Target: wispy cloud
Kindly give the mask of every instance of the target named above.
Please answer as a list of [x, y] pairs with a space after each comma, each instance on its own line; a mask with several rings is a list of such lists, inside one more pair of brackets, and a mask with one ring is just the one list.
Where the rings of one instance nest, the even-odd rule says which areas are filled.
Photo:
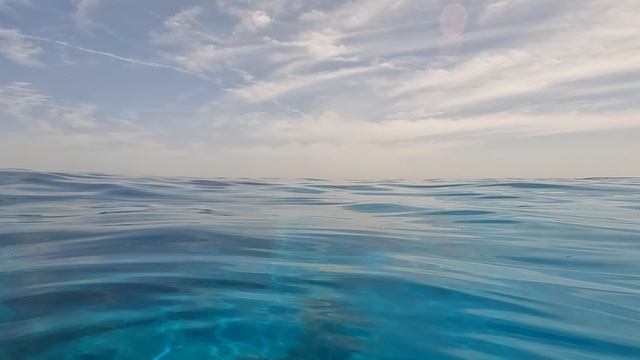
[[149, 142], [151, 131], [138, 125], [125, 114], [116, 117], [103, 115], [96, 104], [88, 103], [63, 101], [44, 93], [32, 84], [27, 82], [15, 82], [0, 86], [0, 116], [6, 124], [12, 124], [11, 128], [6, 128], [0, 138], [2, 142], [25, 141], [30, 138], [29, 144], [35, 144], [33, 139], [40, 139], [46, 142], [54, 140], [60, 150], [64, 148], [73, 149], [83, 148], [88, 149], [98, 146], [106, 145], [113, 146], [117, 145], [124, 146]]
[[[630, 15], [634, 6], [631, 2], [618, 4], [618, 8], [605, 8], [603, 2], [589, 2], [562, 16], [554, 17], [553, 22], [563, 23], [561, 31], [544, 34], [544, 38], [530, 39], [521, 45], [506, 49], [487, 50], [451, 66], [430, 68], [412, 74], [403, 78], [389, 79], [387, 91], [399, 100], [394, 104], [395, 109], [427, 108], [432, 112], [460, 111], [482, 105], [485, 111], [502, 112], [508, 105], [511, 111], [528, 111], [528, 107], [520, 108], [514, 99], [530, 97], [546, 92], [552, 94], [556, 88], [573, 83], [587, 80], [640, 71], [636, 64], [640, 61], [640, 47], [637, 41], [640, 32], [635, 25], [636, 15]], [[543, 100], [550, 105], [557, 101], [553, 96]], [[500, 13], [493, 13], [492, 18], [496, 20]], [[579, 110], [577, 107], [565, 111]], [[524, 7], [524, 0], [519, 4]], [[492, 102], [495, 106], [487, 107]]]
[[201, 8], [196, 6], [183, 10], [168, 18], [163, 23], [163, 27], [162, 31], [157, 31], [151, 34], [153, 42], [160, 45], [169, 47], [172, 51], [162, 51], [163, 56], [172, 62], [177, 64], [195, 73], [202, 73], [209, 72], [216, 68], [221, 58], [221, 54], [218, 49], [218, 45], [219, 41], [215, 35], [206, 33], [202, 31], [198, 19], [202, 12]]
[[267, 27], [274, 21], [265, 11], [261, 10], [233, 10], [230, 12], [240, 19], [240, 23], [236, 27], [236, 31], [240, 31], [255, 32]]
[[34, 66], [38, 67], [44, 64], [37, 58], [42, 54], [43, 50], [34, 43], [25, 37], [16, 29], [10, 29], [0, 28], [0, 53], [9, 60], [17, 64], [28, 66]]
[[16, 8], [27, 6], [32, 6], [32, 2], [29, 0], [0, 0], [0, 12], [12, 12], [16, 10]]
[[54, 130], [87, 129], [97, 127], [97, 121], [95, 117], [96, 109], [95, 105], [83, 103], [70, 105], [57, 102], [51, 97], [43, 93], [28, 82], [14, 82], [0, 87], [0, 113], [6, 121], [15, 120], [19, 128], [27, 129]]
[[231, 92], [248, 102], [259, 102], [277, 99], [285, 95], [294, 91], [301, 91], [310, 89], [322, 84], [340, 81], [346, 78], [370, 73], [385, 68], [384, 64], [378, 67], [372, 66], [345, 68], [335, 71], [320, 72], [307, 75], [291, 76], [281, 81], [273, 81], [255, 82], [250, 85], [233, 90]]
[[47, 107], [51, 105], [51, 102], [49, 97], [35, 90], [29, 82], [14, 82], [9, 84], [0, 86], [0, 101], [2, 112], [7, 116], [18, 118], [22, 118], [28, 115], [29, 112], [36, 108]]
[[74, 19], [78, 25], [86, 30], [87, 29], [96, 26], [97, 23], [92, 18], [94, 12], [99, 8], [103, 1], [101, 0], [74, 0], [75, 8]]

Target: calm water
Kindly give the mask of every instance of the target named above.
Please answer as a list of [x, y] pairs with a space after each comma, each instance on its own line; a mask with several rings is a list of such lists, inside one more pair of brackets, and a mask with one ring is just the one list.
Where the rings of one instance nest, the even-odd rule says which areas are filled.
[[640, 179], [597, 179], [528, 181], [416, 182], [394, 181], [337, 183], [312, 179], [293, 181], [241, 179], [138, 178], [4, 171], [0, 173], [0, 359], [333, 359], [640, 359]]

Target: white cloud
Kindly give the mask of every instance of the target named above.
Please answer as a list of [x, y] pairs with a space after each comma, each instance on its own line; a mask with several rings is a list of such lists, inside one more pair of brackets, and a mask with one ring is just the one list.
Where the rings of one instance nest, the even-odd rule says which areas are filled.
[[152, 34], [152, 38], [156, 43], [167, 44], [178, 44], [184, 42], [190, 42], [194, 40], [216, 40], [213, 37], [203, 34], [199, 29], [198, 17], [203, 13], [202, 7], [194, 6], [181, 11], [167, 18], [163, 23], [163, 31], [157, 32]]
[[31, 41], [23, 37], [19, 31], [15, 29], [10, 29], [0, 28], [0, 53], [9, 60], [17, 64], [28, 66], [43, 66], [43, 63], [37, 58], [42, 54], [43, 50]]
[[[233, 32], [227, 33], [214, 30], [212, 23], [201, 20], [213, 9], [203, 7], [189, 7], [165, 19], [162, 30], [153, 32], [152, 37], [154, 43], [163, 47], [159, 52], [166, 58], [177, 64], [196, 72], [209, 73], [222, 70], [226, 67], [233, 69], [243, 68], [243, 63], [256, 67], [256, 62], [248, 61], [258, 55], [270, 74], [294, 75], [302, 70], [333, 60], [352, 61], [357, 60], [357, 53], [341, 40], [352, 31], [360, 31], [361, 28], [375, 25], [375, 21], [403, 7], [406, 1], [392, 0], [361, 0], [341, 4], [325, 11], [310, 9], [296, 16], [303, 22], [291, 21], [277, 24], [279, 29], [277, 37], [261, 35], [262, 30], [276, 24], [273, 15], [265, 9], [269, 8], [274, 13], [305, 9], [299, 3], [283, 1], [256, 4], [247, 2], [219, 2], [220, 9], [239, 20]], [[326, 18], [326, 22], [317, 22], [321, 18]]]
[[1, 105], [0, 110], [11, 117], [20, 118], [27, 116], [29, 112], [35, 108], [46, 107], [50, 105], [51, 101], [49, 97], [35, 90], [29, 82], [14, 82], [9, 84], [0, 86], [0, 103]]
[[314, 57], [321, 59], [330, 58], [347, 54], [348, 52], [346, 45], [338, 43], [339, 33], [331, 29], [326, 29], [322, 31], [311, 31], [302, 33], [293, 44], [304, 48]]
[[81, 31], [92, 34], [95, 30], [99, 30], [102, 32], [111, 36], [116, 37], [116, 33], [110, 27], [105, 24], [100, 22], [95, 19], [99, 13], [99, 10], [107, 4], [111, 4], [102, 0], [74, 0], [75, 8], [75, 12], [71, 15], [76, 25]]
[[259, 10], [250, 10], [244, 11], [238, 13], [239, 18], [240, 16], [241, 21], [238, 29], [253, 32], [257, 31], [266, 27], [271, 24], [273, 20], [265, 11]]
[[210, 72], [216, 69], [218, 65], [218, 60], [220, 60], [220, 55], [215, 45], [211, 44], [199, 44], [201, 45], [191, 47], [184, 53], [180, 53], [162, 52], [165, 58], [191, 71], [200, 73], [205, 72]]
[[88, 129], [97, 127], [97, 121], [95, 118], [95, 114], [97, 110], [97, 106], [90, 104], [83, 104], [74, 108], [68, 109], [63, 115], [64, 120], [69, 127], [76, 129]]
[[589, 6], [594, 0], [588, 0], [575, 4], [564, 2], [560, 2], [553, 0], [489, 0], [478, 15], [478, 23], [484, 26], [508, 23], [518, 23], [522, 25], [532, 21], [548, 20], [556, 15], [563, 15], [565, 11], [572, 11], [585, 5]]
[[429, 117], [416, 119], [399, 118], [380, 121], [368, 121], [364, 119], [345, 118], [342, 114], [330, 111], [317, 114], [308, 114], [284, 113], [276, 114], [259, 112], [230, 117], [228, 121], [216, 122], [212, 128], [214, 134], [232, 133], [249, 143], [269, 144], [310, 143], [327, 143], [345, 145], [365, 144], [367, 146], [381, 146], [378, 152], [395, 143], [425, 143], [436, 142], [441, 143], [456, 142], [463, 138], [468, 139], [479, 139], [489, 136], [495, 139], [502, 137], [531, 137], [554, 134], [585, 133], [605, 130], [640, 127], [640, 116], [632, 111], [623, 111], [609, 114], [608, 121], [604, 122], [599, 115], [565, 114], [552, 116], [516, 114], [506, 112], [458, 119]]
[[381, 17], [389, 15], [411, 1], [403, 0], [352, 0], [345, 3], [327, 14], [327, 19], [332, 23], [334, 27], [340, 27], [346, 29], [355, 29], [375, 25], [375, 21], [379, 20]]
[[500, 16], [502, 16], [508, 13], [512, 10], [519, 7], [529, 5], [533, 5], [532, 1], [526, 0], [495, 0], [487, 3], [483, 11], [479, 16], [479, 20], [482, 24], [490, 21]]
[[[505, 117], [499, 120], [488, 118], [470, 119], [462, 125], [450, 120], [408, 121], [394, 121], [378, 124], [363, 122], [352, 123], [325, 113], [325, 118], [319, 118], [315, 121], [254, 121], [253, 126], [243, 127], [251, 141], [244, 143], [218, 143], [210, 138], [206, 141], [196, 141], [179, 148], [157, 142], [144, 133], [116, 131], [83, 133], [69, 133], [51, 132], [12, 136], [0, 134], [0, 162], [6, 166], [77, 171], [104, 171], [103, 164], [110, 164], [110, 171], [134, 174], [176, 174], [198, 176], [300, 177], [307, 176], [330, 178], [403, 178], [446, 177], [559, 176], [627, 175], [640, 170], [637, 165], [616, 161], [602, 162], [613, 149], [604, 152], [597, 148], [598, 141], [584, 135], [578, 138], [580, 151], [567, 150], [558, 153], [555, 148], [538, 147], [532, 155], [525, 146], [510, 148], [507, 156], [502, 152], [494, 153], [478, 145], [479, 139], [468, 134], [480, 131], [486, 134], [498, 134], [490, 138], [496, 145], [516, 135], [541, 135], [552, 126], [555, 133], [574, 132], [577, 124], [585, 132], [603, 129], [600, 119], [577, 117], [570, 119], [572, 124], [565, 127], [564, 119]], [[28, 141], [31, 145], [17, 156], [9, 156], [11, 151]], [[624, 119], [623, 113], [614, 126], [634, 126], [631, 118]], [[590, 159], [585, 166], [581, 166], [585, 157]], [[600, 166], [595, 170], [593, 164], [596, 160]], [[620, 147], [620, 152], [631, 148]]]
[[0, 86], [0, 112], [7, 121], [14, 120], [21, 129], [35, 129], [51, 131], [67, 131], [84, 130], [98, 127], [96, 116], [97, 107], [92, 104], [81, 103], [75, 104], [64, 104], [59, 102], [35, 88], [30, 82], [15, 82]]
[[380, 69], [382, 67], [369, 66], [365, 67], [360, 67], [346, 68], [335, 71], [331, 71], [304, 75], [291, 76], [285, 79], [270, 81], [259, 81], [243, 87], [232, 90], [233, 94], [248, 102], [262, 102], [276, 99], [294, 91], [313, 88], [318, 85], [343, 80], [346, 78], [373, 72]]
[[163, 21], [163, 30], [152, 34], [152, 40], [157, 44], [169, 47], [170, 50], [162, 51], [162, 55], [169, 60], [191, 71], [199, 73], [210, 72], [217, 68], [220, 55], [217, 45], [219, 41], [216, 37], [201, 30], [201, 26], [198, 19], [203, 10], [199, 7], [192, 7], [179, 12]]
[[324, 12], [320, 10], [316, 9], [315, 9], [302, 13], [299, 18], [303, 21], [310, 22], [318, 21], [326, 19], [328, 15]]
[[215, 72], [224, 67], [234, 72], [240, 67], [233, 63], [237, 57], [250, 56], [270, 46], [261, 40], [250, 42], [235, 43], [229, 39], [240, 33], [253, 33], [265, 28], [272, 22], [272, 18], [263, 10], [245, 10], [232, 7], [225, 10], [241, 20], [235, 29], [227, 34], [222, 34], [209, 28], [212, 25], [200, 19], [206, 14], [202, 7], [195, 6], [184, 9], [169, 17], [164, 21], [162, 29], [151, 33], [152, 42], [160, 47], [159, 53], [165, 58], [178, 65], [190, 71], [202, 74]]
[[93, 26], [94, 22], [92, 18], [93, 13], [98, 9], [103, 1], [101, 0], [75, 0], [76, 11], [74, 15], [75, 19], [80, 26], [86, 27]]
[[[588, 133], [627, 128], [640, 127], [640, 117], [637, 111], [622, 108], [593, 113], [574, 102], [570, 105], [551, 93], [561, 88], [578, 97], [594, 93], [573, 83], [637, 70], [638, 50], [633, 13], [623, 7], [613, 11], [602, 11], [602, 2], [593, 2], [589, 7], [570, 14], [554, 14], [550, 24], [542, 24], [545, 32], [536, 27], [526, 27], [512, 33], [515, 40], [521, 35], [526, 41], [515, 41], [501, 47], [475, 50], [450, 62], [432, 58], [427, 69], [413, 70], [396, 67], [386, 62], [372, 63], [379, 56], [362, 50], [381, 43], [376, 35], [354, 38], [351, 34], [336, 30], [315, 31], [314, 25], [304, 25], [291, 41], [272, 40], [275, 46], [291, 51], [280, 56], [268, 75], [232, 90], [215, 110], [215, 134], [233, 134], [240, 142], [269, 144], [320, 143], [387, 148], [389, 142], [430, 143], [437, 140], [441, 144], [460, 141], [488, 141], [499, 138]], [[636, 85], [615, 83], [593, 87], [597, 94], [606, 98], [606, 91], [634, 91]], [[475, 38], [479, 43], [498, 40], [502, 32], [489, 32]], [[391, 40], [388, 47], [378, 45], [378, 54], [401, 52]], [[350, 56], [354, 61], [340, 63], [330, 60]], [[342, 40], [351, 40], [349, 46], [340, 47]], [[584, 105], [593, 110], [594, 100]], [[517, 103], [511, 98], [523, 98], [523, 103]], [[562, 27], [553, 26], [557, 21], [565, 23]], [[303, 49], [303, 53], [294, 51], [296, 47]], [[303, 20], [313, 22], [310, 15]], [[286, 102], [293, 96], [295, 103]], [[316, 45], [317, 52], [310, 51]]]
[[[620, 2], [616, 9], [607, 9], [602, 6], [606, 3], [593, 1], [571, 13], [554, 17], [554, 21], [565, 24], [560, 30], [544, 34], [544, 38], [531, 38], [527, 41], [507, 49], [487, 49], [452, 65], [436, 66], [400, 77], [380, 81], [380, 91], [388, 93], [394, 98], [393, 108], [397, 111], [413, 111], [424, 108], [429, 112], [443, 112], [460, 111], [482, 105], [490, 111], [503, 111], [500, 107], [486, 105], [516, 98], [529, 98], [553, 91], [562, 86], [566, 87], [572, 83], [640, 70], [636, 64], [640, 62], [640, 46], [637, 41], [640, 31], [636, 25], [637, 16], [633, 14], [631, 2]], [[549, 96], [546, 101], [551, 105], [559, 100]], [[512, 108], [512, 111], [527, 111], [528, 109]], [[564, 109], [568, 111], [579, 109]]]

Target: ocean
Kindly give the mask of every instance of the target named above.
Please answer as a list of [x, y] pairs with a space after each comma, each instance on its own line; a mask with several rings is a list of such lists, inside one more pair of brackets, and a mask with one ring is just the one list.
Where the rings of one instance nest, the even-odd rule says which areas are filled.
[[640, 178], [612, 178], [519, 180], [515, 179], [465, 181], [421, 180], [350, 181], [163, 177], [127, 177], [97, 174], [74, 174], [0, 170], [0, 359], [166, 360], [177, 359], [310, 359], [351, 360], [380, 359], [640, 359]]

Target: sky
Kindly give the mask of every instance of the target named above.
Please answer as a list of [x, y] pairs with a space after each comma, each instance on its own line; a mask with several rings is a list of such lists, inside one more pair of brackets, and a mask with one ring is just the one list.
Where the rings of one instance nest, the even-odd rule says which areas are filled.
[[212, 0], [190, 1], [149, 0], [0, 0], [0, 168], [149, 175], [355, 179], [640, 176], [640, 0], [468, 0], [464, 1], [396, 0]]

